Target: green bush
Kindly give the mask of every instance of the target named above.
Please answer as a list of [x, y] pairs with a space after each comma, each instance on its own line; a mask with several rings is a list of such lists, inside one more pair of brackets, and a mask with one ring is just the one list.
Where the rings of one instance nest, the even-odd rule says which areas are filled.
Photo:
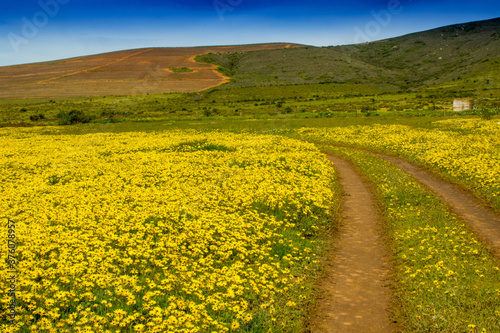
[[38, 114], [36, 115], [32, 115], [30, 116], [30, 120], [35, 122], [41, 120], [45, 119], [45, 116], [42, 114]]
[[171, 68], [170, 70], [173, 72], [193, 72], [193, 70], [189, 68], [185, 67], [181, 67], [183, 68]]
[[492, 118], [492, 116], [497, 115], [499, 114], [498, 110], [493, 109], [489, 109], [485, 108], [480, 111], [481, 118], [485, 120], [491, 120]]
[[84, 114], [84, 112], [79, 110], [72, 110], [68, 112], [62, 111], [57, 114], [57, 118], [59, 119], [59, 124], [62, 125], [69, 125], [81, 123], [89, 123], [92, 119], [92, 117], [88, 115]]

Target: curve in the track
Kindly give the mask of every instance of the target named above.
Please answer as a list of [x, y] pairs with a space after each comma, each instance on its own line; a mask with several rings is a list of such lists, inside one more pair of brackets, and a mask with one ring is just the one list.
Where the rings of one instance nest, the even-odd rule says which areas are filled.
[[414, 165], [400, 158], [378, 153], [374, 154], [392, 163], [415, 178], [425, 186], [442, 198], [442, 199], [458, 217], [468, 224], [473, 231], [480, 239], [484, 241], [491, 252], [497, 259], [500, 259], [500, 215], [490, 208], [485, 205], [477, 198], [461, 189], [459, 186], [446, 182], [430, 172], [420, 167]]

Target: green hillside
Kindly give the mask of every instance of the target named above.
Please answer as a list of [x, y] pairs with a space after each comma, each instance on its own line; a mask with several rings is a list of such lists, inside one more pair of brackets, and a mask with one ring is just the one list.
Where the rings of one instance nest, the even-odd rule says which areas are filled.
[[213, 63], [219, 65], [222, 72], [226, 75], [232, 77], [233, 81], [229, 86], [244, 86], [288, 84], [331, 83], [385, 83], [398, 76], [396, 72], [390, 69], [380, 67], [355, 58], [334, 48], [303, 47], [301, 48], [251, 52], [210, 54], [197, 57], [198, 61]]
[[484, 90], [500, 87], [500, 18], [450, 26], [381, 41], [363, 44], [331, 47], [305, 47], [301, 48], [247, 52], [210, 54], [198, 57], [197, 60], [219, 65], [221, 71], [234, 79], [227, 87], [265, 85], [328, 83], [397, 84], [402, 90], [421, 88], [441, 89], [445, 88], [465, 90]]

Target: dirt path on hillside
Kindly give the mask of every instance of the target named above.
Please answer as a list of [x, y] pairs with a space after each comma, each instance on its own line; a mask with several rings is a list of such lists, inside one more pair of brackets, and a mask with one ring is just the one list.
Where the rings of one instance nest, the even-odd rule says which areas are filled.
[[319, 286], [319, 296], [317, 300], [317, 307], [312, 311], [309, 331], [318, 333], [339, 332], [345, 333], [354, 332], [378, 332], [389, 333], [396, 330], [389, 317], [389, 309], [391, 298], [391, 291], [389, 285], [389, 272], [390, 268], [387, 251], [382, 234], [383, 233], [373, 195], [363, 180], [346, 161], [332, 156], [327, 156], [334, 164], [340, 175], [342, 188], [346, 194], [344, 198], [342, 216], [342, 226], [334, 242], [335, 249], [331, 257], [326, 264], [326, 273]]
[[399, 158], [382, 154], [374, 154], [394, 164], [420, 181], [425, 186], [442, 198], [442, 199], [452, 210], [456, 214], [465, 222], [470, 226], [477, 236], [485, 242], [494, 256], [500, 260], [500, 215], [490, 208], [486, 206], [474, 196], [462, 190], [459, 186], [448, 183], [422, 168], [409, 163]]
[[[209, 87], [205, 89], [207, 89], [221, 85], [230, 81], [232, 79], [231, 78], [224, 75], [220, 72], [217, 70], [218, 66], [214, 64], [207, 64], [211, 67], [204, 68], [200, 68], [204, 70], [209, 70], [216, 74], [220, 79], [222, 82]], [[195, 59], [198, 55], [199, 56], [204, 54], [200, 54], [196, 55], [193, 55], [187, 60], [194, 64], [206, 64], [206, 63], [197, 62]]]

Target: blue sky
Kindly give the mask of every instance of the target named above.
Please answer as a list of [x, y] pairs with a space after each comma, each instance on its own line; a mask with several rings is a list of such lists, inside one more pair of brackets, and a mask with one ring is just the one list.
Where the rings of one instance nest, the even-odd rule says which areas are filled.
[[347, 44], [387, 38], [446, 25], [500, 17], [500, 0], [478, 0], [474, 1], [454, 0], [437, 1], [425, 0], [354, 0], [350, 1], [318, 0], [143, 0], [3, 0], [0, 16], [0, 66], [51, 60], [118, 50], [146, 47], [222, 45], [267, 42], [292, 42], [320, 46]]

